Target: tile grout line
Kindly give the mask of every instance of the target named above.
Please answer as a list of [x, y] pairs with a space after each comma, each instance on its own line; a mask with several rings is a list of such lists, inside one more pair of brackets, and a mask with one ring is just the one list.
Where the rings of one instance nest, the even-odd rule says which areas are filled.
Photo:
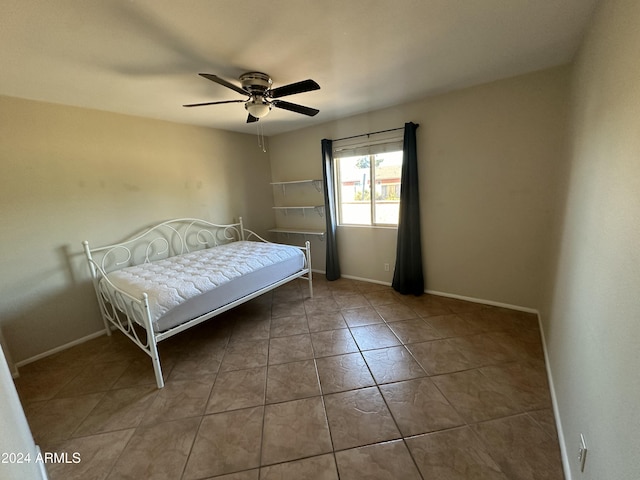
[[[464, 428], [469, 428], [473, 433], [475, 440], [481, 439], [473, 426], [488, 422], [520, 416], [525, 416], [534, 425], [542, 431], [546, 437], [553, 437], [545, 429], [541, 423], [534, 416], [531, 412], [546, 410], [534, 399], [537, 408], [532, 410], [526, 407], [527, 402], [526, 399], [522, 405], [517, 400], [518, 406], [518, 412], [484, 420], [473, 422], [468, 421], [449, 400], [445, 394], [441, 391], [439, 386], [433, 382], [432, 383], [454, 411], [459, 414], [464, 424], [456, 427], [446, 428], [409, 436], [404, 436], [398, 425], [398, 421], [389, 408], [389, 404], [382, 392], [381, 386], [384, 385], [402, 382], [403, 380], [392, 381], [380, 384], [375, 378], [372, 373], [371, 367], [364, 356], [365, 352], [383, 349], [392, 347], [378, 347], [374, 349], [363, 350], [353, 336], [352, 328], [345, 320], [345, 327], [349, 332], [352, 339], [355, 343], [358, 355], [363, 359], [368, 372], [371, 377], [379, 395], [381, 396], [385, 406], [391, 416], [396, 428], [400, 434], [400, 438], [382, 442], [375, 442], [365, 445], [361, 445], [352, 449], [354, 449], [393, 441], [402, 440], [412, 459], [413, 464], [417, 469], [421, 477], [424, 478], [417, 461], [407, 443], [407, 439], [424, 435], [428, 435], [453, 429]], [[453, 372], [447, 372], [435, 375], [431, 375], [427, 369], [419, 362], [409, 348], [412, 343], [403, 343], [394, 330], [390, 328], [389, 321], [385, 320], [375, 308], [372, 304], [371, 307], [378, 313], [384, 322], [374, 325], [385, 325], [389, 327], [394, 336], [400, 341], [400, 345], [409, 353], [409, 357], [419, 365], [425, 375], [418, 378], [430, 378], [456, 373], [477, 370], [485, 378], [490, 379], [482, 369], [489, 366], [494, 366], [498, 367], [518, 363], [522, 363], [522, 361], [517, 359], [503, 362], [497, 361], [487, 364], [482, 363], [477, 366]], [[181, 476], [184, 477], [188, 463], [191, 458], [196, 439], [200, 431], [204, 417], [207, 416], [206, 410], [208, 404], [212, 397], [215, 385], [221, 372], [220, 368], [230, 345], [233, 333], [231, 330], [226, 337], [224, 348], [224, 353], [214, 377], [209, 394], [204, 404], [204, 412], [200, 415], [192, 415], [186, 418], [196, 417], [200, 419], [194, 434], [193, 440], [189, 452], [185, 458]], [[335, 447], [333, 438], [333, 434], [329, 425], [325, 401], [325, 394], [323, 390], [318, 367], [318, 362], [319, 358], [328, 358], [341, 356], [346, 354], [337, 353], [324, 357], [317, 357], [314, 344], [311, 342], [313, 354], [313, 363], [315, 370], [315, 379], [319, 388], [319, 393], [324, 411], [324, 420], [326, 423], [331, 445], [332, 455], [335, 463], [336, 473], [339, 477], [340, 474], [337, 468], [337, 460]], [[262, 407], [263, 412], [260, 447], [260, 464], [258, 467], [259, 472], [262, 468], [262, 451], [264, 447], [264, 433], [266, 417], [265, 412], [267, 404], [268, 372], [271, 346], [270, 341], [272, 337], [269, 329], [267, 341], [267, 363], [265, 367], [265, 375], [263, 383]], [[131, 436], [127, 441], [125, 446], [112, 461], [106, 475], [111, 475], [116, 467], [123, 454], [129, 447], [133, 439], [143, 426], [139, 425], [134, 427]], [[116, 388], [112, 388], [103, 392], [103, 395], [98, 402], [84, 418], [80, 420], [71, 434], [64, 441], [70, 440], [81, 424], [97, 409], [99, 404], [103, 401], [108, 392], [130, 387], [123, 386]], [[309, 327], [309, 315], [305, 308], [305, 317], [309, 338], [312, 333]], [[65, 388], [65, 386], [84, 371], [84, 369], [79, 372], [59, 389], [58, 392]], [[106, 431], [99, 434], [128, 430], [127, 428]], [[467, 335], [457, 335], [445, 338], [458, 338], [473, 335], [469, 334]], [[509, 397], [513, 402], [513, 395], [517, 394], [508, 389]], [[428, 321], [428, 317], [419, 316], [425, 323], [431, 326]], [[307, 456], [295, 459], [295, 461], [314, 457], [315, 455]], [[269, 305], [271, 313], [273, 311], [273, 296]], [[335, 331], [337, 328], [328, 328], [320, 331]], [[56, 398], [57, 392], [51, 399], [45, 400], [44, 404]], [[355, 391], [361, 388], [353, 387], [346, 391]], [[348, 295], [356, 295], [358, 291], [353, 291]], [[334, 293], [330, 292], [331, 298], [335, 301]], [[269, 321], [271, 326], [273, 318], [270, 314]], [[545, 417], [539, 415], [540, 420], [545, 420]], [[284, 403], [288, 400], [283, 400], [275, 403]], [[285, 362], [285, 364], [295, 362], [295, 360]], [[359, 289], [359, 294], [364, 295], [363, 291]], [[248, 471], [253, 469], [243, 469], [242, 472]], [[351, 450], [352, 448], [339, 450], [344, 451]], [[398, 301], [403, 306], [408, 304]], [[173, 372], [168, 372], [168, 378]], [[118, 380], [117, 378], [113, 385], [117, 384]], [[520, 389], [514, 384], [513, 388]], [[312, 398], [316, 395], [312, 396], [302, 398]], [[124, 372], [118, 377], [122, 378]], [[240, 368], [237, 370], [242, 370], [245, 368]], [[74, 438], [83, 438], [83, 436]], [[341, 308], [338, 313], [342, 312]], [[489, 454], [492, 459], [494, 457]], [[437, 339], [429, 341], [436, 341]]]
[[[198, 416], [200, 417], [197, 428], [196, 428], [192, 442], [185, 460], [180, 478], [183, 479], [186, 473], [187, 467], [191, 458], [196, 441], [198, 437], [199, 432], [205, 417], [207, 415], [206, 411], [213, 392], [214, 387], [220, 373], [220, 369], [230, 343], [232, 332], [231, 332], [225, 342], [224, 349], [224, 353], [221, 358], [220, 364], [216, 373], [206, 402], [204, 402], [204, 409], [202, 415]], [[169, 379], [171, 374], [169, 372], [168, 379]]]
[[269, 312], [270, 312], [269, 323], [269, 330], [267, 342], [267, 352], [265, 370], [264, 386], [262, 398], [262, 422], [261, 429], [260, 448], [258, 466], [258, 477], [260, 476], [263, 465], [263, 456], [264, 444], [265, 426], [267, 414], [267, 399], [268, 389], [269, 369], [269, 365], [271, 346], [271, 323], [273, 320], [273, 293], [271, 293], [271, 298]]
[[[351, 327], [347, 322], [347, 327], [355, 341], [358, 348], [358, 353], [361, 355], [373, 380], [376, 388], [400, 436], [400, 438], [389, 440], [388, 442], [401, 440], [410, 456], [418, 474], [424, 480], [424, 478], [413, 455], [406, 442], [403, 434], [397, 421], [390, 408], [386, 399], [381, 391], [379, 382], [375, 378], [369, 364], [363, 354], [363, 351], [353, 336], [351, 331]], [[382, 320], [384, 325], [388, 326], [386, 321], [373, 305], [370, 304], [376, 313]], [[411, 353], [404, 345], [391, 328], [390, 330], [392, 333], [401, 344], [409, 353], [411, 356]], [[354, 448], [361, 448], [368, 445], [364, 445]], [[374, 445], [381, 442], [377, 442], [369, 445]]]
[[[340, 475], [332, 431], [329, 423], [325, 400], [325, 395], [320, 378], [317, 364], [317, 360], [315, 348], [313, 341], [311, 341], [313, 353], [313, 361], [316, 374], [316, 379], [318, 384], [322, 406], [324, 414], [324, 419], [326, 423], [331, 445], [331, 452], [334, 462], [337, 480], [340, 480]], [[305, 318], [310, 337], [311, 340], [311, 334], [308, 321], [308, 313], [305, 305]]]

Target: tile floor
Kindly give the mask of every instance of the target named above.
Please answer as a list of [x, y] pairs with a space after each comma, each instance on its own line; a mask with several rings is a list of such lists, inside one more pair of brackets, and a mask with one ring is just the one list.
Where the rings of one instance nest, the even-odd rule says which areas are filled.
[[45, 452], [80, 453], [80, 464], [48, 464], [51, 479], [207, 479], [230, 480], [315, 479], [328, 480], [562, 479], [563, 475], [537, 322], [533, 315], [434, 296], [407, 297], [396, 294], [390, 287], [344, 279], [331, 283], [316, 274], [314, 299], [308, 299], [304, 282], [292, 283], [160, 344], [166, 387], [157, 390], [149, 359], [120, 334], [100, 337], [22, 368], [16, 383], [35, 439]]

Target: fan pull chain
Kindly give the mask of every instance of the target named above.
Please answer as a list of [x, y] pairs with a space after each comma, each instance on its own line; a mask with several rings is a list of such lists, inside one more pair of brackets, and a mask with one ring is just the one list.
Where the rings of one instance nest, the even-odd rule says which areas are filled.
[[258, 146], [263, 149], [261, 150], [265, 153], [267, 153], [266, 145], [262, 126], [258, 121], [256, 124], [257, 128], [258, 142]]

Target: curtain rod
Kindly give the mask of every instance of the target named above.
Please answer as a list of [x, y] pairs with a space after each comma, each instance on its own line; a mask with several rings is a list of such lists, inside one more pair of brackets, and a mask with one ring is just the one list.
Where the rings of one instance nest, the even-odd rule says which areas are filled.
[[333, 140], [334, 141], [340, 141], [350, 139], [378, 134], [400, 130], [404, 130], [404, 127], [398, 127], [400, 128], [396, 128], [367, 133], [348, 137], [341, 138]]

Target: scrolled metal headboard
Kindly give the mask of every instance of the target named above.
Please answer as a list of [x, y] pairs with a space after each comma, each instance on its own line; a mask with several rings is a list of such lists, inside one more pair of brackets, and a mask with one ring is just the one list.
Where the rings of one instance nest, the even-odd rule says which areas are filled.
[[104, 273], [128, 266], [146, 263], [207, 248], [211, 248], [222, 244], [245, 239], [245, 231], [240, 217], [238, 223], [228, 224], [215, 224], [204, 220], [192, 218], [180, 218], [165, 221], [151, 227], [134, 237], [119, 243], [100, 247], [90, 248], [87, 240], [83, 242], [86, 254], [90, 261], [101, 269]]

